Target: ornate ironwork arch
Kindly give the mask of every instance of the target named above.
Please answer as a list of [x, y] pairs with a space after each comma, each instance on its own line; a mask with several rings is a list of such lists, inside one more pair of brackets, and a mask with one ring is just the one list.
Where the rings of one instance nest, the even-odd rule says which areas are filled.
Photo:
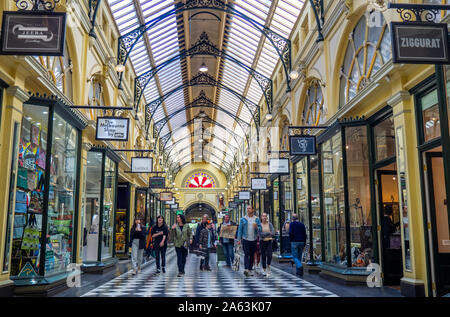
[[[168, 141], [171, 137], [173, 133], [174, 133], [182, 128], [189, 126], [195, 123], [195, 120], [200, 119], [197, 117], [195, 118], [190, 120], [177, 128], [171, 132], [168, 133], [160, 138], [160, 151], [164, 150], [166, 145]], [[238, 145], [240, 143], [238, 142], [244, 138], [239, 139], [239, 136], [235, 133], [220, 123], [208, 117], [204, 117], [206, 118], [201, 118], [202, 122], [213, 124], [223, 129], [227, 132], [231, 134], [231, 135], [235, 140]], [[246, 136], [247, 142], [249, 141], [247, 134]]]
[[260, 110], [258, 105], [245, 97], [234, 90], [223, 84], [218, 82], [211, 76], [207, 74], [203, 73], [199, 73], [194, 77], [190, 80], [175, 88], [169, 92], [162, 96], [152, 101], [146, 105], [146, 114], [145, 118], [146, 132], [148, 135], [149, 126], [154, 114], [159, 107], [164, 101], [166, 99], [175, 93], [187, 87], [194, 86], [216, 86], [229, 92], [240, 100], [247, 108], [250, 112], [255, 122], [256, 126], [257, 133], [259, 133], [260, 115]]
[[191, 103], [182, 108], [179, 109], [155, 123], [153, 127], [153, 135], [156, 135], [156, 139], [158, 139], [161, 132], [164, 126], [174, 117], [178, 114], [186, 110], [194, 108], [212, 108], [223, 112], [235, 120], [246, 134], [250, 126], [250, 124], [239, 118], [232, 113], [225, 109], [217, 105], [210, 99], [206, 97], [204, 91], [201, 91], [199, 97], [197, 98]]
[[207, 34], [203, 32], [200, 37], [199, 41], [192, 46], [189, 50], [182, 50], [179, 55], [175, 56], [170, 59], [135, 78], [134, 97], [134, 106], [137, 108], [141, 99], [145, 89], [153, 77], [160, 71], [177, 60], [198, 55], [209, 55], [226, 59], [231, 61], [247, 71], [257, 82], [261, 89], [264, 95], [269, 111], [272, 112], [273, 102], [273, 83], [271, 79], [242, 63], [242, 62], [226, 53], [225, 50], [218, 49], [214, 44], [209, 41]]
[[[286, 74], [288, 90], [290, 92], [290, 80], [289, 73], [291, 69], [291, 44], [290, 40], [275, 32], [236, 9], [232, 4], [225, 3], [220, 0], [189, 0], [184, 3], [177, 3], [174, 8], [127, 33], [120, 37], [118, 42], [118, 64], [125, 65], [130, 53], [140, 38], [148, 31], [158, 24], [174, 15], [176, 16], [185, 11], [204, 9], [221, 11], [237, 17], [245, 21], [251, 26], [263, 34], [274, 47], [282, 62], [284, 70]], [[119, 86], [122, 79], [123, 73], [120, 73]]]

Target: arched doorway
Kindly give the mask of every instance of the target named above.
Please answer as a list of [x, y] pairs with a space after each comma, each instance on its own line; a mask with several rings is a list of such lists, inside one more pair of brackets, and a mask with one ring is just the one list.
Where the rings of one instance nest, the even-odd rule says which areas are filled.
[[202, 202], [200, 203], [196, 203], [188, 207], [185, 211], [186, 221], [189, 223], [194, 221], [197, 222], [201, 221], [202, 216], [205, 214], [209, 215], [208, 216], [210, 220], [211, 219], [215, 222], [217, 222], [216, 213], [215, 209], [210, 205], [206, 203]]

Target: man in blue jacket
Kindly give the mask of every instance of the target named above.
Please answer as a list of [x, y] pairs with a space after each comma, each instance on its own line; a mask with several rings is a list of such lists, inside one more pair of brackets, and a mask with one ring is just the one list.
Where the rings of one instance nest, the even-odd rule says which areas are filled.
[[296, 266], [296, 274], [303, 277], [303, 268], [301, 260], [306, 241], [306, 229], [304, 224], [298, 220], [297, 214], [293, 214], [292, 217], [293, 221], [289, 226], [289, 235], [291, 244], [291, 248], [292, 256]]
[[245, 267], [244, 274], [247, 276], [253, 276], [253, 271], [252, 271], [254, 260], [254, 255], [256, 250], [257, 244], [257, 239], [258, 233], [262, 231], [262, 227], [259, 218], [255, 216], [253, 207], [250, 204], [247, 208], [247, 215], [240, 219], [240, 223], [238, 228], [238, 232], [237, 243], [240, 244], [242, 240], [242, 244], [244, 253], [244, 261]]

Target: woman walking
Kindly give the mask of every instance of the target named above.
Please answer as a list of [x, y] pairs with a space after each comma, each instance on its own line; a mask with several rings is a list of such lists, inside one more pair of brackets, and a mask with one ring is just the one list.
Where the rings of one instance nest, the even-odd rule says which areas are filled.
[[177, 256], [178, 272], [179, 270], [178, 277], [182, 277], [185, 273], [184, 268], [185, 270], [186, 258], [187, 258], [189, 245], [192, 244], [192, 238], [190, 226], [186, 225], [185, 215], [177, 215], [177, 224], [174, 224], [171, 229], [171, 236], [173, 240]]
[[165, 273], [166, 256], [167, 244], [168, 232], [168, 228], [165, 222], [165, 218], [161, 215], [157, 217], [157, 223], [153, 226], [151, 230], [153, 242], [154, 252], [155, 250], [157, 273], [161, 273], [161, 263], [162, 265], [162, 273]]
[[146, 240], [145, 229], [141, 224], [140, 218], [137, 218], [131, 229], [130, 236], [130, 242], [132, 249], [132, 274], [136, 276], [136, 273], [141, 271], [141, 266], [143, 258], [143, 253], [145, 245]]
[[260, 246], [261, 256], [263, 271], [263, 275], [268, 276], [270, 273], [270, 266], [272, 258], [272, 247], [273, 239], [275, 232], [272, 224], [268, 221], [268, 217], [266, 213], [261, 214], [261, 223], [262, 229], [259, 234], [259, 240]]

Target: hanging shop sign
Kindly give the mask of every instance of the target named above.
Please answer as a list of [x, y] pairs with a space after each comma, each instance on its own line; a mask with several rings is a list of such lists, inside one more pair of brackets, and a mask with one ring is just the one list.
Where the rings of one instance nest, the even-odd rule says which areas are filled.
[[237, 208], [237, 203], [233, 202], [230, 202], [228, 206], [230, 209], [235, 208]]
[[96, 140], [101, 140], [122, 141], [128, 141], [129, 122], [129, 118], [107, 117], [98, 117], [97, 119], [96, 136]]
[[289, 138], [290, 150], [290, 155], [315, 155], [317, 154], [316, 147], [316, 137], [314, 136], [290, 136]]
[[161, 192], [160, 195], [160, 201], [165, 201], [169, 202], [172, 201], [173, 197], [173, 196], [172, 192]]
[[178, 203], [174, 203], [176, 204], [171, 204], [171, 209], [178, 209]]
[[151, 177], [149, 180], [149, 188], [156, 189], [166, 188], [165, 187], [165, 178], [163, 177]]
[[131, 160], [131, 172], [134, 173], [151, 173], [153, 170], [153, 159], [151, 158], [137, 157], [132, 157]]
[[251, 181], [251, 189], [254, 190], [266, 190], [267, 188], [267, 179], [263, 178], [252, 178]]
[[272, 174], [289, 174], [289, 159], [270, 159], [269, 162], [269, 173]]
[[173, 197], [172, 199], [166, 202], [167, 205], [171, 205], [175, 204], [175, 198]]
[[251, 194], [249, 191], [240, 191], [238, 196], [239, 198], [239, 200], [250, 200]]
[[66, 21], [66, 14], [59, 12], [55, 13], [49, 12], [25, 12], [3, 11], [0, 54], [5, 55], [20, 55], [43, 56], [63, 56], [64, 52], [65, 31]]
[[447, 24], [435, 23], [413, 22], [391, 22], [391, 31], [393, 50], [393, 63], [399, 63], [422, 64], [450, 64], [449, 50], [448, 45], [448, 31]]

